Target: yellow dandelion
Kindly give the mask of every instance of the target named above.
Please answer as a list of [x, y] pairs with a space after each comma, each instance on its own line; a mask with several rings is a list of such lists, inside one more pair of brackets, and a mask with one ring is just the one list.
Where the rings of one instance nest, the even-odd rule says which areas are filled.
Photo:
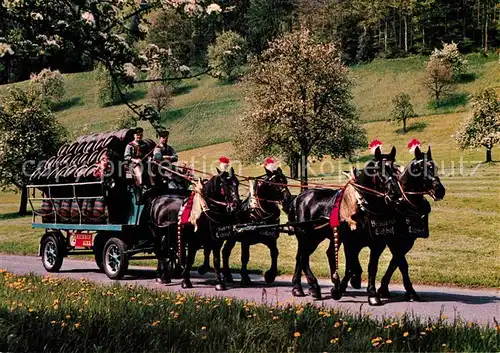
[[29, 307], [28, 312], [32, 313], [34, 310], [35, 309], [30, 308]]
[[445, 314], [441, 315], [441, 319], [444, 320], [448, 319], [447, 318], [447, 315], [443, 315]]
[[330, 340], [331, 345], [332, 344], [337, 344], [339, 342], [339, 338], [337, 337], [336, 337]]
[[70, 319], [71, 317], [71, 315], [66, 315], [65, 317], [66, 319]]
[[409, 335], [409, 333], [408, 332], [404, 332], [403, 335], [404, 337], [408, 337]]
[[74, 326], [75, 329], [78, 329], [79, 328], [81, 324], [79, 323], [75, 323]]
[[335, 328], [337, 328], [341, 326], [341, 323], [340, 322], [336, 322], [334, 325]]
[[155, 321], [150, 325], [154, 327], [155, 327], [159, 325], [160, 323], [160, 321], [158, 320], [156, 321]]
[[201, 330], [205, 330], [208, 328], [206, 326], [202, 326], [201, 329]]
[[370, 341], [373, 343], [379, 342], [383, 340], [382, 339], [381, 337], [378, 337], [374, 338]]
[[349, 332], [353, 330], [352, 329], [350, 326], [347, 331]]
[[390, 339], [388, 339], [384, 342], [387, 344], [392, 344], [392, 340]]
[[63, 321], [61, 323], [61, 327], [66, 327], [67, 325], [67, 323]]
[[301, 337], [301, 333], [299, 332], [295, 332], [294, 335], [295, 338], [297, 338]]
[[55, 321], [51, 321], [51, 324], [54, 325], [58, 322]]

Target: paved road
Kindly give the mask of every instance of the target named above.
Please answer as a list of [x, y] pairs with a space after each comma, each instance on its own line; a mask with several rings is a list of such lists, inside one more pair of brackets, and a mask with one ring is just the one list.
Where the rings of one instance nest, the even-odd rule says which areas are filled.
[[[216, 292], [213, 286], [213, 275], [200, 276], [193, 273], [193, 290], [184, 291], [180, 286], [180, 281], [174, 280], [173, 284], [166, 286], [156, 284], [154, 280], [155, 273], [153, 268], [131, 266], [128, 274], [120, 283], [134, 284], [150, 288], [173, 291], [193, 292], [209, 296], [230, 296], [235, 298], [253, 301], [257, 303], [267, 303], [286, 302], [292, 299], [297, 303], [305, 303], [310, 302], [320, 306], [334, 307], [355, 313], [369, 313], [376, 318], [398, 316], [405, 312], [425, 318], [438, 319], [442, 312], [451, 322], [456, 316], [467, 322], [476, 322], [482, 324], [493, 324], [495, 318], [500, 321], [500, 290], [474, 290], [444, 287], [415, 286], [424, 301], [419, 303], [408, 303], [403, 300], [404, 289], [399, 285], [392, 285], [394, 297], [379, 307], [368, 307], [366, 290], [350, 290], [346, 296], [337, 302], [330, 298], [330, 293], [331, 284], [327, 281], [320, 281], [323, 289], [323, 300], [315, 301], [311, 297], [301, 298], [293, 298], [291, 292], [290, 277], [279, 277], [274, 285], [265, 285], [261, 276], [253, 276], [254, 288], [245, 288], [238, 285], [238, 276], [234, 275], [236, 282], [225, 292]], [[65, 259], [61, 272], [53, 275], [67, 277], [76, 279], [85, 278], [97, 283], [108, 284], [113, 282], [102, 273], [98, 273], [94, 262]], [[40, 257], [0, 255], [0, 269], [4, 269], [17, 274], [24, 274], [33, 273], [39, 275], [47, 274], [42, 265]], [[306, 283], [304, 289], [308, 288]]]

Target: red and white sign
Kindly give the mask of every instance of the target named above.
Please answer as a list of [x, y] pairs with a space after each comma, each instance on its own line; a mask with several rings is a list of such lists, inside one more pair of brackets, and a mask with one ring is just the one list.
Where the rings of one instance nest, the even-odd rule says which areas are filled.
[[93, 235], [88, 233], [73, 233], [73, 234], [75, 238], [75, 243], [74, 247], [77, 248], [83, 248], [92, 247], [93, 245]]

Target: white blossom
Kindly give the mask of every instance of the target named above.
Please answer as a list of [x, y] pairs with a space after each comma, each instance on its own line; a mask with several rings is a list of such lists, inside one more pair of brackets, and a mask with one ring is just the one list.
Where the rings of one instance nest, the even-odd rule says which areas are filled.
[[223, 11], [222, 10], [221, 8], [218, 4], [214, 3], [211, 3], [206, 9], [207, 14], [215, 13], [219, 13]]
[[35, 21], [38, 20], [43, 20], [43, 15], [41, 13], [35, 12], [31, 12], [31, 16]]
[[9, 9], [7, 10], [11, 10], [17, 8], [22, 8], [24, 4], [24, 0], [3, 0], [2, 5], [3, 7]]
[[138, 28], [140, 32], [144, 33], [148, 33], [149, 29], [148, 26], [147, 26], [143, 24], [139, 24]]
[[13, 55], [14, 53], [14, 52], [9, 44], [5, 43], [0, 43], [0, 58], [4, 56], [6, 54]]
[[181, 65], [179, 68], [179, 71], [182, 72], [190, 72], [190, 68], [189, 67], [185, 65]]
[[83, 20], [90, 24], [93, 24], [95, 22], [94, 15], [90, 12], [84, 12], [81, 16]]
[[130, 77], [135, 79], [137, 76], [137, 71], [138, 71], [136, 67], [131, 63], [125, 63], [124, 66], [124, 70], [126, 75]]

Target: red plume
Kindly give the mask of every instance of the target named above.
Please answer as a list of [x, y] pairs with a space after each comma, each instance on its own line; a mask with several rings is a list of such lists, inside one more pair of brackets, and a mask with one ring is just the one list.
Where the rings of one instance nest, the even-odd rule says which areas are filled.
[[223, 164], [228, 164], [230, 163], [230, 159], [227, 157], [223, 156], [219, 158], [219, 162]]
[[267, 157], [264, 164], [264, 168], [269, 169], [267, 170], [273, 171], [278, 169], [277, 163], [275, 159], [271, 157]]
[[378, 147], [382, 146], [383, 143], [380, 140], [376, 139], [370, 143], [369, 148], [372, 153], [374, 153], [377, 148]]
[[421, 145], [420, 141], [415, 138], [409, 142], [407, 147], [408, 147], [410, 153], [414, 153], [414, 152], [416, 148], [421, 146]]

